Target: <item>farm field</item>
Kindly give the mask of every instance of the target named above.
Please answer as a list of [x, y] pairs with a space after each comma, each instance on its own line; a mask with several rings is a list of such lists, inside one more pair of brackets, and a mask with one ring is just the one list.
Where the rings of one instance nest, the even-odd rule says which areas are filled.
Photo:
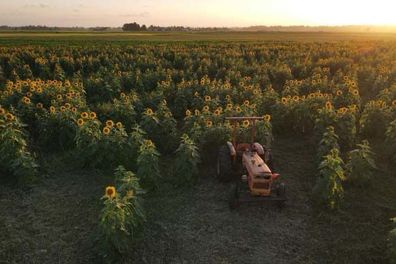
[[[392, 34], [302, 33], [96, 33], [0, 32], [0, 239], [0, 262], [9, 263], [337, 263], [392, 263], [392, 218], [396, 216], [395, 170], [396, 166], [396, 39]], [[233, 181], [220, 182], [216, 177], [217, 150], [231, 137], [231, 124], [224, 120], [228, 116], [261, 116], [263, 120], [257, 122], [257, 141], [272, 149], [275, 167], [287, 187], [287, 201], [283, 209], [275, 205], [245, 206], [230, 211], [228, 201]], [[240, 122], [239, 140], [246, 140], [252, 123]]]

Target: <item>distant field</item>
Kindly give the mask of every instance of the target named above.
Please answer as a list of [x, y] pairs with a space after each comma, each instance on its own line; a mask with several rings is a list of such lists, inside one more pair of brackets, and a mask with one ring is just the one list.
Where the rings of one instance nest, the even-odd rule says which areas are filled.
[[4, 46], [15, 45], [50, 45], [67, 44], [71, 45], [92, 44], [103, 44], [110, 43], [124, 44], [132, 42], [151, 41], [159, 42], [178, 41], [186, 42], [195, 41], [247, 41], [251, 42], [272, 41], [297, 41], [320, 42], [345, 41], [352, 41], [356, 40], [361, 41], [370, 40], [383, 41], [392, 41], [396, 40], [396, 34], [388, 33], [342, 33], [320, 32], [133, 32], [129, 33], [125, 32], [111, 32], [107, 33], [99, 32], [14, 32], [4, 31], [0, 33], [0, 45]]

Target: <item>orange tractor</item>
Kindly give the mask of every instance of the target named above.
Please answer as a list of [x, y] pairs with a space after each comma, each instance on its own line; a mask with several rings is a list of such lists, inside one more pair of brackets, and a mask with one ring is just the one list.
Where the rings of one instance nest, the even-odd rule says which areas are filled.
[[[269, 201], [273, 201], [277, 202], [279, 206], [282, 206], [286, 200], [285, 193], [285, 183], [279, 183], [279, 174], [274, 172], [271, 150], [255, 141], [256, 135], [256, 121], [264, 119], [261, 117], [226, 117], [225, 119], [230, 121], [233, 127], [232, 138], [232, 142], [227, 142], [225, 146], [220, 147], [217, 162], [217, 176], [220, 181], [224, 181], [235, 180], [235, 184], [231, 193], [230, 204], [231, 209], [238, 207], [242, 203], [261, 203]], [[248, 120], [251, 125], [251, 139], [249, 143], [241, 143], [237, 141], [239, 122]]]

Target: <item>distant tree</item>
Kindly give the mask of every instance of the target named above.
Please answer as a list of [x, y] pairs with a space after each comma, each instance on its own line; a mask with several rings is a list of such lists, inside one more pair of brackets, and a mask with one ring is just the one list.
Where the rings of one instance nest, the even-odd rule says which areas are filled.
[[147, 31], [147, 29], [146, 25], [143, 24], [140, 29], [142, 31]]
[[141, 29], [140, 25], [135, 22], [131, 23], [127, 23], [123, 25], [122, 30], [125, 31], [140, 31]]

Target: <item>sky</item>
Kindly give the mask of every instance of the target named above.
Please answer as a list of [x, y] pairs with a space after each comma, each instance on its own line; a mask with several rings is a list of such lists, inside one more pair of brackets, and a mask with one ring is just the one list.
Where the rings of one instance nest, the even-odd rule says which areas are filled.
[[260, 25], [308, 25], [312, 26], [325, 25], [396, 25], [396, 0], [325, 0], [198, 0], [51, 0], [0, 0], [0, 25], [20, 26], [25, 25], [70, 26], [105, 26], [118, 27], [128, 22], [136, 22], [140, 24], [166, 26], [176, 25], [181, 26], [204, 27], [240, 27]]

